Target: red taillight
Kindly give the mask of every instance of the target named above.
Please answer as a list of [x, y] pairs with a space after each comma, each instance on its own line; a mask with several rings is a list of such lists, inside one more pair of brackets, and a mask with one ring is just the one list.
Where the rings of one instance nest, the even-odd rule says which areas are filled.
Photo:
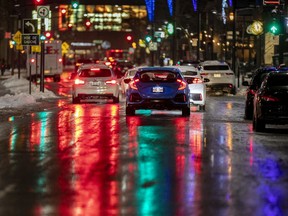
[[199, 78], [194, 78], [193, 82], [191, 83], [196, 84], [203, 83], [203, 81]]
[[115, 80], [108, 80], [104, 83], [109, 84], [113, 84], [113, 85], [117, 83], [117, 81]]
[[261, 98], [262, 100], [272, 102], [278, 102], [279, 100], [279, 99], [270, 95], [262, 95]]
[[138, 89], [136, 85], [137, 82], [139, 82], [139, 79], [135, 79], [137, 80], [131, 80], [133, 81], [129, 82], [129, 85], [132, 89], [137, 90]]
[[58, 61], [60, 63], [62, 63], [62, 58], [59, 58]]
[[74, 83], [76, 84], [74, 85], [80, 85], [85, 84], [85, 81], [80, 79], [75, 79]]
[[180, 84], [178, 88], [178, 90], [182, 90], [186, 88], [187, 85], [186, 82], [182, 81], [184, 80], [177, 79], [177, 82], [181, 83]]

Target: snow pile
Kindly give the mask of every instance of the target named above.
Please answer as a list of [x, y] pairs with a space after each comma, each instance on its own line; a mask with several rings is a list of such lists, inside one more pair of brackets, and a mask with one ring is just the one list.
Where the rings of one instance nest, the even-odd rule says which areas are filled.
[[52, 92], [46, 89], [42, 93], [40, 90], [40, 86], [37, 86], [33, 83], [31, 83], [31, 94], [29, 94], [29, 81], [26, 79], [22, 77], [18, 78], [18, 74], [13, 76], [3, 81], [1, 81], [1, 85], [5, 86], [8, 90], [9, 89], [12, 94], [12, 95], [8, 94], [4, 95], [5, 96], [0, 97], [0, 108], [6, 108], [19, 107], [24, 105], [35, 104], [37, 99], [52, 98], [57, 98], [57, 96]]

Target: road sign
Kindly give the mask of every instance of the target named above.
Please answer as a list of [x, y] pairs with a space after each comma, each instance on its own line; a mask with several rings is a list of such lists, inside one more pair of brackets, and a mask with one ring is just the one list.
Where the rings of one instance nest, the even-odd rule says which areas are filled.
[[27, 35], [22, 34], [22, 45], [25, 46], [29, 46], [34, 45], [32, 46], [39, 45], [40, 40], [39, 39], [39, 35], [35, 34], [25, 34]]
[[48, 6], [37, 6], [37, 14], [38, 18], [44, 18], [49, 17], [49, 15], [50, 7]]
[[37, 34], [38, 28], [38, 20], [36, 19], [23, 19], [23, 34]]
[[21, 44], [21, 40], [22, 34], [20, 31], [18, 31], [14, 34], [13, 39], [16, 43], [17, 45]]

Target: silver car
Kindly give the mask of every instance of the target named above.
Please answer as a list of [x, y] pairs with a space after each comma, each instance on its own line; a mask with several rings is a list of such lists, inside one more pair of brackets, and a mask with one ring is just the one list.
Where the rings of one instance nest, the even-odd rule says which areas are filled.
[[72, 86], [72, 103], [79, 103], [83, 100], [92, 99], [112, 99], [114, 103], [119, 103], [119, 92], [120, 94], [119, 85], [117, 78], [112, 69], [105, 65], [101, 64], [97, 64], [91, 65], [84, 66], [79, 69]]

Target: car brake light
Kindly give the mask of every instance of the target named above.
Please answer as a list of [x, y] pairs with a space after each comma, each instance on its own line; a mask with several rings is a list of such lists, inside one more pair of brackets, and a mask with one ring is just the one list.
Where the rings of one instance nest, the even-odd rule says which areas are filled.
[[195, 84], [203, 83], [203, 81], [199, 78], [194, 78], [192, 83]]
[[74, 85], [78, 85], [85, 84], [85, 81], [80, 79], [75, 79], [74, 83], [76, 84]]
[[187, 85], [186, 82], [182, 81], [184, 80], [177, 79], [177, 82], [181, 83], [180, 84], [178, 88], [178, 90], [182, 90], [186, 88]]
[[116, 84], [118, 82], [115, 80], [108, 80], [104, 83], [109, 84]]
[[100, 71], [100, 68], [91, 68], [91, 71]]
[[280, 101], [279, 100], [279, 99], [270, 95], [264, 95], [260, 97], [262, 98], [261, 99], [265, 101], [274, 102]]
[[139, 79], [135, 79], [137, 80], [132, 80], [129, 84], [129, 85], [132, 89], [137, 90], [138, 89], [136, 85], [137, 82], [139, 82]]

